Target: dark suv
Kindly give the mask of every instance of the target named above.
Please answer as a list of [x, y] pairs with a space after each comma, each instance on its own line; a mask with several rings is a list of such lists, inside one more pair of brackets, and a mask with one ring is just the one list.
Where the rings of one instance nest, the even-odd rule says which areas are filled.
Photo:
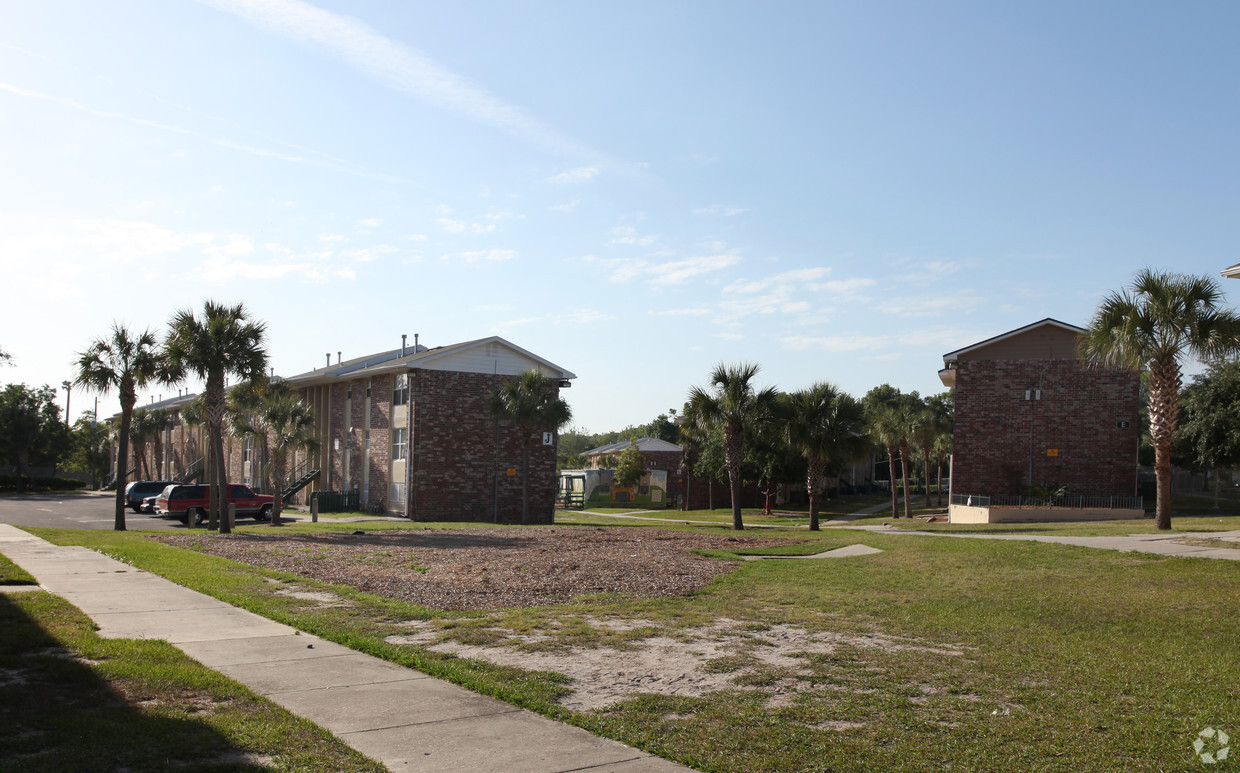
[[167, 486], [175, 484], [177, 481], [132, 481], [127, 484], [125, 490], [126, 505], [136, 513], [141, 511], [143, 500], [148, 497], [160, 494]]
[[[190, 515], [194, 515], [198, 523], [206, 519], [209, 500], [208, 486], [204, 484], [168, 485], [155, 501], [155, 512], [161, 515], [174, 517], [188, 524]], [[260, 521], [270, 519], [274, 504], [274, 498], [269, 495], [256, 494], [246, 486], [238, 484], [229, 484], [228, 489], [228, 496], [223, 505], [235, 504], [237, 517], [252, 516]]]

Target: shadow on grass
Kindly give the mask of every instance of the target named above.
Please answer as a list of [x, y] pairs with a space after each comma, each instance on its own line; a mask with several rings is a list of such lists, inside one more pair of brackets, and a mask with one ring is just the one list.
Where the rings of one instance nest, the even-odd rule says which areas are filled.
[[[91, 635], [89, 621], [64, 601], [45, 593], [31, 592], [12, 597], [0, 594], [0, 760], [8, 773], [45, 771], [144, 770], [260, 770], [262, 762], [248, 759], [244, 750], [234, 748], [228, 740], [203, 720], [140, 710], [115, 685], [96, 672], [92, 665], [39, 621], [53, 621], [57, 627], [67, 626], [84, 635]], [[170, 646], [153, 641], [150, 646]]]

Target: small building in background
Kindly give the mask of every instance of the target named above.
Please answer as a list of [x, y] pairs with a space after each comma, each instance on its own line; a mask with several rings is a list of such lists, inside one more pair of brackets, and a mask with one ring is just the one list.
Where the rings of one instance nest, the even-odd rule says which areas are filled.
[[954, 391], [955, 416], [951, 478], [951, 522], [974, 522], [1108, 519], [1144, 516], [1137, 492], [1140, 390], [1138, 373], [1125, 369], [1085, 367], [1077, 353], [1077, 342], [1084, 329], [1049, 318], [944, 354], [940, 381]]

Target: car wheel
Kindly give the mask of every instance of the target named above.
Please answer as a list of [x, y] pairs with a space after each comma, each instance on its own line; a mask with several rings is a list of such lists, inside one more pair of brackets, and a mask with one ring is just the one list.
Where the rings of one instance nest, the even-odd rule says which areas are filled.
[[264, 505], [260, 511], [257, 520], [264, 521], [270, 521], [273, 510], [273, 505]]
[[201, 508], [196, 508], [194, 512], [196, 517], [195, 522], [196, 525], [200, 525], [207, 521], [208, 517], [206, 509], [199, 507]]

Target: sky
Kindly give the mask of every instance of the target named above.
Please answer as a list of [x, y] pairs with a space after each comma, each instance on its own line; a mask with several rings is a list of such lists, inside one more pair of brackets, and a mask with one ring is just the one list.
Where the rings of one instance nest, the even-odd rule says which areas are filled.
[[[0, 0], [0, 347], [13, 357], [0, 382], [58, 386], [73, 375], [74, 357], [116, 322], [161, 334], [175, 311], [240, 300], [265, 324], [276, 374], [304, 373], [341, 351], [345, 359], [399, 347], [401, 333], [430, 347], [498, 335], [578, 375], [566, 396], [579, 431], [602, 432], [644, 423], [682, 402], [719, 362], [760, 364], [757, 384], [792, 391], [826, 380], [859, 397], [878, 384], [935, 394], [944, 353], [1048, 317], [1084, 326], [1104, 295], [1123, 288], [1142, 267], [1213, 277], [1240, 259], [1239, 47], [1240, 5], [1233, 2], [645, 2], [406, 2], [302, 0]], [[1240, 281], [1219, 279], [1229, 305], [1240, 301]], [[70, 413], [93, 407], [94, 397], [74, 391]], [[139, 394], [140, 403], [178, 393], [162, 385]], [[98, 403], [101, 416], [120, 410], [114, 393]]]

